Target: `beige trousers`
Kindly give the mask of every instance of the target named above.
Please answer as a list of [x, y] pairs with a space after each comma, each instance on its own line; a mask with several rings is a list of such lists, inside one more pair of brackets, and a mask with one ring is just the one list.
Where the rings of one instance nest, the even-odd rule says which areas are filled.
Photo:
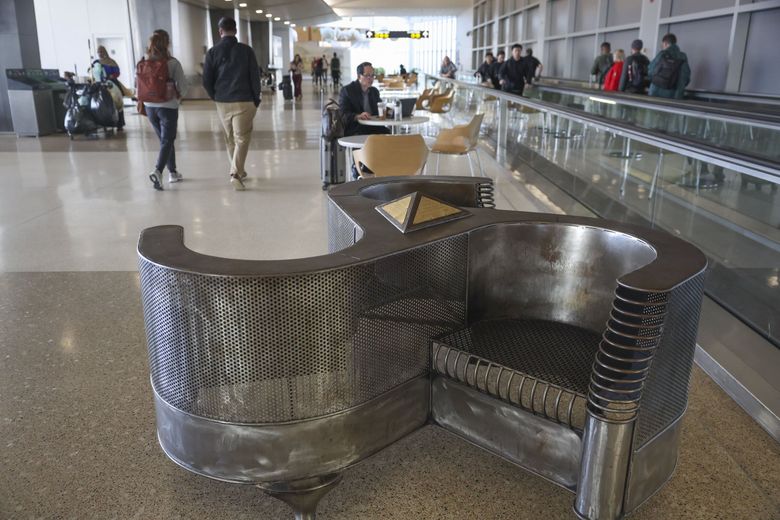
[[253, 127], [253, 121], [257, 108], [252, 101], [244, 102], [216, 102], [217, 110], [224, 130], [231, 175], [235, 174], [239, 175], [245, 171], [245, 164]]

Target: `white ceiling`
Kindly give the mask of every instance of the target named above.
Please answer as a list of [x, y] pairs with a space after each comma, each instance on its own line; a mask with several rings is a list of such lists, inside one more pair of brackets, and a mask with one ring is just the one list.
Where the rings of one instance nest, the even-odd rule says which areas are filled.
[[[187, 3], [198, 6], [229, 10], [236, 8], [242, 13], [242, 19], [249, 19], [253, 21], [267, 21], [266, 13], [270, 13], [281, 18], [280, 23], [286, 20], [299, 25], [312, 25], [336, 21], [340, 18], [323, 0], [207, 0], [182, 0]], [[247, 7], [243, 8], [239, 7], [239, 3], [246, 3]], [[265, 11], [261, 14], [255, 13], [258, 8]]]
[[[267, 21], [265, 14], [269, 12], [283, 20], [288, 20], [301, 26], [319, 24], [338, 21], [340, 17], [383, 16], [423, 16], [456, 15], [472, 6], [472, 0], [391, 0], [329, 0], [189, 0], [182, 0], [194, 5], [209, 6], [220, 9], [230, 9], [237, 8], [247, 16], [241, 16], [256, 21]], [[239, 3], [247, 3], [247, 8], [239, 8]], [[256, 14], [256, 9], [263, 9], [264, 13]]]

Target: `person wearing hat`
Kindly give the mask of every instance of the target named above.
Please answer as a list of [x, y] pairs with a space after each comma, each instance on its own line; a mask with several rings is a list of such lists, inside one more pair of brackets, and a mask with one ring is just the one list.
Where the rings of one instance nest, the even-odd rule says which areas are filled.
[[632, 54], [626, 59], [623, 66], [618, 89], [620, 91], [638, 94], [645, 94], [648, 84], [648, 79], [649, 59], [642, 53], [643, 41], [639, 39], [635, 39], [631, 45]]

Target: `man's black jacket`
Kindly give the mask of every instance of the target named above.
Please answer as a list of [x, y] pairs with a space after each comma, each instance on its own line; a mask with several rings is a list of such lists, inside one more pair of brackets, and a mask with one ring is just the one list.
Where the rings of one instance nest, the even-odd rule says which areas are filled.
[[[356, 116], [364, 112], [363, 103], [363, 94], [360, 82], [356, 80], [342, 87], [339, 97], [339, 106], [342, 113], [345, 129], [345, 136], [378, 133], [377, 129], [385, 128], [383, 127], [373, 127], [359, 124], [356, 120]], [[369, 87], [368, 94], [370, 109], [370, 113], [373, 117], [378, 115], [377, 103], [381, 101], [378, 89], [374, 87]]]
[[525, 82], [526, 63], [522, 58], [518, 61], [511, 57], [503, 63], [499, 73], [499, 78], [507, 82], [502, 86], [504, 91], [522, 94]]
[[255, 54], [251, 47], [238, 42], [235, 36], [224, 36], [221, 41], [209, 50], [205, 58], [203, 74], [203, 85], [210, 98], [218, 102], [238, 102], [253, 101], [257, 107], [260, 102], [260, 73]]
[[493, 63], [489, 64], [486, 61], [481, 64], [476, 73], [476, 74], [480, 76], [480, 81], [482, 82], [491, 81], [491, 72]]

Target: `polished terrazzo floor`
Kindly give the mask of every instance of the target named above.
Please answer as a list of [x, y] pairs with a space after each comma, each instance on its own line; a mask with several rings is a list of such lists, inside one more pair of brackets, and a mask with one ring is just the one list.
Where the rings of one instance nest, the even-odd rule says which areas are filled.
[[[320, 188], [317, 163], [318, 111], [313, 103], [294, 108], [267, 100], [257, 117], [250, 160], [250, 189], [243, 193], [232, 192], [225, 175], [226, 160], [214, 110], [208, 103], [190, 103], [182, 114], [178, 162], [188, 180], [163, 193], [154, 192], [145, 177], [156, 151], [151, 131], [133, 116], [124, 136], [70, 142], [61, 136], [33, 139], [0, 138], [0, 519], [55, 518], [94, 519], [257, 519], [292, 518], [286, 506], [250, 487], [225, 484], [189, 474], [166, 459], [156, 442], [134, 247], [141, 228], [166, 222], [184, 225], [190, 247], [209, 254], [272, 259], [324, 253], [325, 197]], [[341, 484], [323, 500], [320, 511], [323, 519], [572, 519], [570, 494], [434, 427], [426, 427], [347, 472]], [[698, 369], [694, 374], [689, 411], [685, 421], [678, 470], [670, 483], [631, 517], [639, 519], [780, 519], [780, 447]], [[497, 180], [499, 207], [539, 211], [583, 212], [531, 173], [503, 171], [494, 161], [484, 160], [488, 173]], [[442, 161], [442, 169], [467, 174], [465, 160]]]

